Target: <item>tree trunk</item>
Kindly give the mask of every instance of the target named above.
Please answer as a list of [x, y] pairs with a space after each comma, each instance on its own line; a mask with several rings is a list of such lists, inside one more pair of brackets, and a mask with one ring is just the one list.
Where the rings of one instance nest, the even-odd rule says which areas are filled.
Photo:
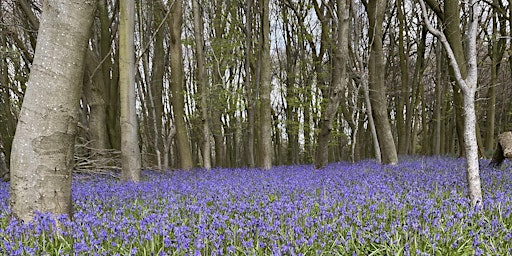
[[[490, 46], [491, 58], [491, 82], [490, 87], [487, 94], [486, 121], [485, 149], [485, 151], [491, 151], [494, 146], [494, 138], [496, 117], [496, 88], [498, 85], [498, 76], [500, 69], [500, 64], [504, 54], [506, 40], [498, 40], [497, 37], [501, 35], [503, 36], [506, 34], [503, 30], [505, 29], [504, 21], [498, 23], [497, 14], [493, 14], [493, 31], [492, 40], [493, 44]], [[498, 30], [498, 24], [503, 27]], [[500, 30], [502, 31], [500, 34]]]
[[108, 142], [111, 148], [120, 150], [121, 144], [121, 134], [120, 121], [119, 117], [120, 103], [119, 86], [118, 82], [119, 74], [119, 59], [118, 52], [112, 53], [112, 40], [111, 31], [116, 31], [115, 27], [111, 26], [111, 20], [109, 16], [109, 8], [107, 0], [98, 0], [98, 14], [100, 22], [99, 58], [101, 66], [101, 69], [97, 71], [102, 73], [103, 83], [105, 87], [103, 89], [106, 106], [106, 123], [109, 141]]
[[134, 43], [135, 21], [135, 0], [127, 0], [120, 2], [120, 20], [119, 43], [119, 69], [120, 101], [121, 113], [120, 117], [121, 129], [121, 168], [122, 166], [121, 180], [125, 181], [138, 182], [140, 179], [141, 165], [141, 160], [138, 137], [138, 125], [136, 113], [135, 76], [135, 48]]
[[207, 86], [207, 80], [205, 68], [204, 40], [203, 37], [203, 22], [201, 19], [202, 15], [200, 11], [198, 0], [192, 0], [194, 21], [194, 30], [196, 49], [197, 73], [197, 82], [201, 92], [201, 99], [200, 106], [202, 118], [202, 130], [203, 140], [201, 148], [203, 163], [203, 168], [208, 170], [211, 169], [210, 134], [209, 129], [208, 98], [209, 93]]
[[247, 97], [247, 127], [246, 132], [247, 136], [246, 141], [246, 147], [247, 163], [249, 167], [255, 167], [254, 142], [255, 138], [254, 134], [255, 122], [255, 100], [253, 87], [253, 82], [251, 78], [253, 74], [251, 67], [252, 62], [250, 57], [253, 56], [252, 50], [253, 32], [252, 34], [253, 4], [253, 0], [246, 0], [245, 9], [247, 20], [245, 23], [245, 49], [244, 70], [245, 74], [244, 79], [244, 84]]
[[370, 42], [369, 75], [369, 79], [370, 97], [375, 125], [381, 150], [382, 164], [398, 164], [398, 159], [389, 121], [387, 109], [387, 104], [385, 92], [386, 90], [384, 80], [385, 69], [382, 40], [383, 34], [383, 23], [386, 1], [382, 0], [370, 0], [367, 8], [370, 26], [369, 28]]
[[298, 136], [299, 130], [299, 123], [297, 115], [299, 102], [297, 98], [298, 96], [296, 82], [297, 74], [298, 50], [296, 45], [294, 45], [294, 36], [293, 23], [290, 22], [290, 15], [286, 6], [282, 6], [283, 24], [284, 28], [286, 53], [285, 73], [286, 95], [285, 99], [286, 103], [286, 122], [287, 148], [287, 164], [298, 164], [299, 160], [299, 140]]
[[468, 68], [466, 73], [464, 74], [453, 50], [457, 46], [451, 44], [444, 33], [434, 28], [429, 21], [424, 2], [420, 0], [424, 21], [429, 31], [440, 40], [446, 51], [458, 85], [462, 91], [464, 104], [463, 107], [465, 117], [464, 120], [464, 140], [466, 156], [466, 176], [470, 202], [472, 207], [481, 206], [482, 202], [482, 193], [479, 173], [478, 150], [476, 127], [475, 97], [478, 79], [477, 50], [476, 43], [478, 24], [478, 18], [480, 7], [476, 0], [470, 0], [467, 13], [468, 20], [467, 39], [467, 51], [465, 59]]
[[320, 126], [320, 132], [318, 136], [317, 148], [315, 160], [316, 169], [326, 166], [328, 162], [328, 148], [334, 121], [346, 84], [346, 69], [348, 53], [348, 35], [349, 19], [350, 1], [344, 0], [337, 0], [337, 15], [338, 19], [337, 24], [337, 33], [335, 33], [337, 42], [336, 46], [333, 50], [334, 54], [333, 59], [332, 82], [328, 104], [322, 115]]
[[106, 106], [104, 98], [104, 92], [106, 87], [104, 83], [104, 79], [101, 72], [99, 72], [95, 69], [100, 65], [93, 52], [88, 50], [86, 56], [85, 64], [84, 93], [87, 99], [89, 107], [89, 119], [88, 132], [91, 143], [91, 147], [97, 149], [105, 149], [109, 148], [109, 144], [107, 126], [107, 117]]
[[266, 170], [270, 169], [272, 166], [272, 121], [270, 100], [271, 86], [271, 71], [270, 48], [270, 11], [269, 0], [263, 0], [260, 2], [262, 11], [261, 15], [262, 19], [261, 36], [261, 73], [260, 100], [259, 104], [260, 116], [260, 129], [259, 133], [260, 137], [259, 139], [260, 151], [260, 162], [259, 166]]
[[503, 133], [498, 135], [498, 143], [497, 145], [491, 161], [489, 165], [493, 167], [498, 167], [502, 164], [506, 157], [507, 158], [512, 158], [512, 132], [505, 132]]
[[[7, 85], [9, 85], [9, 74], [8, 63], [5, 61], [0, 61], [0, 85], [4, 85], [6, 87], [0, 87], [0, 105], [2, 106], [0, 109], [0, 148], [5, 154], [5, 166], [9, 165], [10, 153], [11, 155], [12, 141], [15, 133], [16, 125], [16, 118], [13, 113], [12, 107], [13, 105], [11, 101], [10, 90]], [[5, 33], [0, 33], [0, 49], [7, 49], [7, 39]], [[5, 172], [6, 176], [8, 176], [9, 172], [6, 166], [5, 170], [0, 170]], [[0, 16], [4, 17], [2, 8], [0, 8]], [[3, 18], [1, 21], [0, 22], [3, 22]]]
[[74, 141], [77, 130], [78, 112], [83, 74], [83, 64], [96, 4], [92, 1], [64, 1], [48, 0], [44, 2], [35, 56], [13, 144], [11, 159], [11, 171], [10, 204], [12, 212], [15, 216], [27, 222], [33, 218], [35, 212], [49, 212], [57, 215], [62, 214], [72, 215], [71, 188], [73, 161]]
[[409, 55], [404, 44], [405, 39], [404, 32], [406, 24], [402, 0], [397, 0], [396, 3], [398, 22], [399, 20], [398, 50], [400, 66], [400, 74], [401, 88], [397, 108], [396, 122], [398, 138], [398, 154], [408, 154], [408, 147], [410, 144], [410, 123], [405, 121], [410, 121], [404, 118], [404, 114], [408, 114], [412, 112], [411, 105], [409, 98], [409, 72], [408, 61]]
[[0, 143], [0, 180], [3, 181], [9, 181], [10, 179], [10, 175], [8, 167], [7, 169], [6, 159], [6, 155], [4, 152], [2, 145]]
[[442, 47], [439, 43], [435, 45], [436, 57], [436, 78], [435, 95], [434, 118], [433, 148], [433, 155], [440, 155], [442, 152], [441, 141], [442, 143], [441, 137], [442, 131], [441, 126], [442, 122], [441, 117], [442, 119], [442, 112], [443, 100], [442, 96], [443, 92], [442, 87], [443, 89], [444, 80], [442, 74], [443, 67], [442, 54]]
[[152, 64], [151, 85], [148, 91], [149, 99], [151, 110], [150, 120], [153, 125], [154, 140], [153, 145], [156, 156], [157, 163], [159, 170], [163, 169], [163, 161], [162, 158], [166, 156], [163, 155], [165, 139], [165, 136], [162, 118], [164, 114], [163, 94], [164, 88], [164, 84], [163, 82], [166, 70], [165, 59], [164, 57], [166, 53], [164, 46], [165, 36], [166, 35], [165, 30], [161, 25], [165, 18], [163, 15], [161, 8], [155, 8], [153, 12], [153, 32], [155, 36], [154, 45], [154, 55], [159, 57], [153, 57]]
[[170, 41], [170, 55], [171, 77], [171, 89], [172, 95], [171, 102], [174, 114], [176, 131], [176, 139], [181, 169], [188, 170], [193, 167], [192, 155], [187, 128], [185, 121], [184, 83], [184, 74], [183, 57], [181, 37], [182, 31], [183, 14], [182, 11], [183, 0], [177, 0], [170, 3], [171, 17], [168, 21], [171, 36]]
[[[464, 57], [464, 49], [462, 35], [460, 28], [461, 26], [459, 1], [446, 1], [444, 7], [444, 18], [443, 27], [447, 40], [452, 46], [455, 58], [459, 66], [462, 77], [466, 77], [467, 72], [466, 61]], [[455, 115], [457, 135], [459, 146], [459, 156], [465, 156], [464, 135], [463, 137], [464, 129], [464, 121], [463, 96], [460, 89], [453, 83]], [[452, 81], [456, 82], [455, 74], [451, 66], [450, 71]]]

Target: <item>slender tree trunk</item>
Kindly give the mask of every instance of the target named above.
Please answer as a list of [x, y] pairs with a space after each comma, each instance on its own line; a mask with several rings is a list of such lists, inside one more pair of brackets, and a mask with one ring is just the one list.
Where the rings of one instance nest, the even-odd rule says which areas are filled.
[[336, 39], [337, 43], [335, 48], [333, 50], [334, 54], [333, 58], [332, 83], [330, 92], [328, 105], [322, 115], [320, 126], [320, 132], [318, 136], [317, 148], [315, 160], [316, 169], [326, 166], [328, 162], [328, 148], [334, 121], [346, 84], [346, 69], [348, 53], [348, 36], [350, 1], [344, 0], [336, 0], [337, 10], [337, 26]]
[[409, 73], [408, 60], [409, 56], [406, 48], [404, 44], [405, 39], [404, 32], [406, 24], [402, 0], [397, 0], [396, 5], [399, 23], [398, 48], [400, 67], [400, 74], [401, 88], [397, 108], [396, 122], [398, 137], [398, 154], [407, 154], [410, 141], [410, 129], [409, 125], [404, 118], [404, 114], [408, 114], [412, 111], [409, 99]]
[[369, 31], [370, 39], [369, 79], [370, 97], [375, 125], [381, 149], [382, 164], [398, 164], [398, 158], [391, 130], [387, 109], [387, 102], [385, 93], [386, 89], [384, 83], [384, 78], [385, 70], [382, 41], [383, 33], [383, 23], [386, 1], [382, 0], [370, 0], [368, 3], [368, 15], [370, 23]]
[[253, 0], [246, 0], [245, 9], [247, 20], [245, 23], [245, 49], [244, 70], [245, 74], [244, 79], [244, 84], [247, 96], [247, 115], [248, 117], [246, 135], [247, 133], [246, 143], [246, 147], [247, 163], [249, 167], [255, 167], [254, 144], [254, 135], [255, 113], [254, 114], [255, 107], [254, 92], [253, 87], [253, 83], [251, 78], [253, 73], [251, 67], [252, 45], [253, 35], [252, 31], [253, 5]]
[[113, 55], [112, 50], [111, 30], [114, 34], [117, 29], [111, 25], [111, 20], [109, 16], [109, 8], [107, 0], [98, 0], [98, 14], [100, 22], [99, 58], [99, 62], [101, 65], [101, 69], [95, 72], [102, 72], [103, 83], [105, 87], [103, 89], [104, 95], [103, 95], [106, 106], [106, 123], [109, 142], [110, 147], [119, 150], [121, 146], [121, 132], [119, 115], [120, 105], [120, 99], [118, 79], [119, 77], [119, 57], [117, 52]]
[[382, 162], [380, 145], [379, 142], [373, 116], [372, 107], [370, 97], [369, 90], [367, 82], [364, 82], [363, 86], [363, 90], [366, 107], [366, 111], [368, 118], [368, 124], [370, 128], [370, 131], [372, 138], [375, 157], [378, 163]]
[[[0, 113], [0, 154], [4, 153], [5, 155], [4, 163], [6, 168], [2, 171], [6, 172], [1, 176], [9, 176], [8, 168], [12, 145], [12, 141], [15, 133], [16, 125], [16, 119], [13, 113], [10, 93], [7, 85], [9, 85], [9, 74], [8, 63], [5, 61], [0, 61], [0, 85], [4, 85], [6, 87], [0, 87], [0, 106], [1, 104]], [[5, 33], [0, 33], [0, 49], [7, 49], [7, 39]], [[0, 8], [0, 22], [4, 22], [2, 17], [4, 17], [2, 8]]]
[[453, 50], [455, 46], [450, 43], [444, 33], [434, 28], [429, 21], [424, 2], [420, 0], [424, 21], [429, 31], [441, 41], [447, 53], [458, 85], [462, 92], [464, 104], [463, 106], [465, 118], [464, 119], [464, 140], [466, 156], [466, 166], [467, 170], [466, 175], [470, 202], [473, 207], [482, 205], [482, 194], [479, 172], [477, 134], [476, 127], [475, 97], [478, 79], [477, 52], [476, 42], [480, 7], [476, 0], [469, 0], [467, 15], [468, 19], [467, 38], [467, 51], [465, 59], [467, 62], [467, 73], [463, 73]]
[[173, 107], [176, 131], [176, 141], [180, 162], [181, 169], [188, 170], [193, 167], [192, 154], [187, 128], [185, 121], [184, 83], [184, 75], [183, 56], [181, 39], [183, 16], [182, 10], [183, 0], [176, 0], [170, 3], [171, 17], [168, 21], [170, 30], [170, 55], [171, 77], [171, 86], [172, 98], [171, 103]]
[[153, 11], [153, 30], [155, 34], [154, 47], [154, 57], [152, 61], [152, 70], [150, 86], [147, 93], [149, 97], [149, 103], [151, 107], [151, 114], [150, 119], [153, 126], [153, 146], [155, 151], [158, 168], [163, 170], [162, 159], [166, 155], [163, 155], [163, 150], [165, 141], [165, 137], [162, 118], [164, 114], [163, 94], [164, 86], [163, 82], [166, 70], [165, 61], [164, 57], [166, 53], [164, 46], [166, 32], [162, 26], [165, 18], [163, 15], [161, 8], [157, 8], [155, 7]]
[[86, 55], [85, 65], [86, 65], [84, 81], [84, 90], [90, 110], [89, 111], [89, 123], [88, 128], [89, 138], [91, 141], [91, 147], [97, 149], [105, 149], [109, 148], [109, 143], [107, 127], [107, 119], [106, 104], [104, 98], [104, 91], [106, 87], [104, 83], [104, 79], [101, 72], [97, 72], [96, 68], [99, 64], [99, 62], [92, 51], [88, 51]]
[[[494, 143], [496, 115], [496, 88], [498, 85], [498, 76], [500, 68], [500, 64], [504, 54], [506, 40], [497, 40], [497, 36], [505, 33], [504, 31], [500, 33], [500, 30], [504, 30], [504, 28], [498, 29], [498, 24], [504, 26], [502, 22], [498, 22], [497, 14], [493, 14], [493, 32], [492, 39], [493, 43], [490, 47], [491, 57], [491, 82], [490, 87], [487, 94], [486, 121], [485, 149], [485, 150], [491, 153], [495, 146]], [[496, 0], [493, 2], [497, 2]]]
[[442, 76], [443, 72], [442, 71], [443, 67], [442, 54], [442, 47], [439, 43], [435, 45], [436, 55], [436, 77], [435, 96], [434, 119], [434, 124], [435, 130], [434, 128], [433, 145], [434, 150], [433, 153], [435, 155], [440, 155], [442, 152], [441, 141], [442, 128], [441, 130], [442, 119], [441, 121], [442, 115], [443, 98], [442, 97], [443, 91], [442, 89], [444, 80]]
[[121, 125], [121, 168], [122, 166], [121, 180], [126, 181], [137, 182], [140, 180], [141, 164], [138, 133], [138, 125], [136, 113], [135, 76], [135, 48], [134, 43], [135, 21], [135, 0], [125, 0], [120, 3], [120, 20], [119, 43], [119, 52], [120, 56], [119, 65], [120, 74], [119, 75], [121, 111], [120, 119]]
[[211, 169], [210, 135], [209, 128], [208, 98], [209, 93], [208, 93], [206, 72], [205, 67], [204, 42], [203, 35], [203, 22], [201, 19], [201, 14], [199, 6], [198, 0], [192, 0], [194, 21], [194, 30], [196, 49], [197, 73], [197, 82], [199, 87], [201, 91], [201, 100], [200, 107], [201, 105], [202, 124], [203, 142], [201, 148], [203, 163], [203, 168], [207, 169], [207, 170]]
[[[255, 167], [255, 155], [254, 151], [255, 143], [255, 135], [254, 131], [255, 127], [255, 111], [256, 107], [255, 104], [253, 86], [253, 82], [249, 80], [249, 75], [246, 75], [245, 79], [247, 80], [246, 85], [248, 91], [247, 94], [247, 113], [248, 117], [247, 132], [246, 130], [247, 136], [247, 142], [246, 149], [247, 159], [247, 163], [249, 167]], [[253, 74], [250, 68], [246, 68], [246, 73], [248, 70], [249, 74]], [[248, 58], [250, 57], [245, 57]]]
[[63, 214], [72, 215], [71, 188], [73, 161], [74, 141], [77, 130], [78, 112], [83, 75], [84, 58], [96, 5], [94, 1], [66, 1], [46, 0], [43, 6], [37, 46], [29, 80], [13, 144], [11, 164], [10, 204], [13, 215], [27, 222], [33, 218], [35, 212], [49, 212], [56, 215]]
[[270, 100], [271, 86], [271, 71], [270, 48], [270, 11], [269, 0], [262, 0], [260, 1], [262, 11], [261, 15], [262, 19], [261, 36], [261, 73], [260, 100], [259, 104], [260, 118], [259, 146], [260, 144], [260, 167], [267, 170], [272, 167], [272, 121]]
[[[461, 26], [459, 1], [446, 1], [444, 5], [444, 18], [443, 27], [447, 40], [452, 46], [455, 58], [459, 66], [462, 77], [466, 77], [467, 72], [466, 61], [464, 57], [464, 49], [462, 35], [460, 28]], [[459, 145], [459, 156], [465, 156], [464, 135], [464, 121], [463, 96], [460, 89], [453, 83], [455, 115], [457, 136]], [[451, 66], [450, 71], [452, 81], [456, 82], [455, 74]]]
[[223, 79], [226, 69], [225, 61], [224, 60], [226, 54], [225, 33], [226, 22], [225, 15], [225, 11], [221, 0], [215, 0], [215, 12], [213, 20], [213, 29], [214, 35], [211, 42], [214, 54], [215, 54], [215, 59], [212, 70], [212, 95], [216, 95], [217, 104], [213, 104], [211, 112], [212, 118], [211, 126], [215, 145], [215, 165], [223, 167], [227, 165], [226, 157], [227, 157], [226, 153], [227, 143], [225, 140], [225, 132], [222, 118], [225, 104], [221, 101], [226, 101], [226, 97], [224, 95], [224, 88], [225, 84]]
[[298, 139], [299, 127], [299, 122], [297, 116], [297, 111], [299, 103], [297, 99], [298, 95], [296, 86], [298, 54], [298, 50], [296, 45], [294, 45], [294, 40], [295, 34], [293, 28], [293, 23], [290, 22], [290, 15], [286, 6], [282, 6], [283, 24], [285, 32], [286, 62], [286, 76], [285, 80], [286, 86], [286, 130], [288, 147], [287, 145], [287, 164], [298, 164], [299, 158], [299, 143]]

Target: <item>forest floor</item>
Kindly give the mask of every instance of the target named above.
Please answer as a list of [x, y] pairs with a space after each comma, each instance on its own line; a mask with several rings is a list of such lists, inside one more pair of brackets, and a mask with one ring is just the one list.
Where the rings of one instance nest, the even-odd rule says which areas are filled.
[[8, 206], [8, 183], [0, 183], [0, 255], [259, 255], [508, 255], [512, 254], [512, 167], [507, 162], [499, 169], [488, 168], [486, 159], [481, 161], [481, 173], [484, 195], [483, 209], [471, 209], [466, 195], [465, 160], [443, 157], [404, 158], [397, 166], [383, 166], [371, 161], [364, 161], [353, 164], [336, 162], [321, 170], [315, 170], [311, 165], [275, 167], [268, 171], [256, 169], [223, 169], [163, 172], [145, 171], [141, 183], [121, 183], [115, 178], [103, 176], [76, 176], [73, 184], [74, 220], [61, 217], [58, 228], [48, 214], [39, 214], [35, 222], [27, 225], [10, 218]]

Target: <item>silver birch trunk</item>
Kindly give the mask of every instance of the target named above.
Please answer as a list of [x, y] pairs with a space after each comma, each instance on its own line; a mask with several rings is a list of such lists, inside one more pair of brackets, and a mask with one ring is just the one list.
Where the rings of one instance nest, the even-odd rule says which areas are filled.
[[478, 20], [480, 8], [476, 0], [469, 0], [469, 6], [467, 36], [467, 49], [466, 58], [468, 67], [467, 70], [467, 77], [463, 77], [451, 46], [444, 33], [434, 28], [430, 22], [426, 10], [425, 3], [421, 0], [420, 3], [422, 10], [424, 22], [429, 31], [440, 40], [446, 51], [458, 85], [462, 91], [463, 96], [464, 122], [464, 142], [466, 153], [466, 175], [470, 202], [473, 207], [478, 206], [482, 204], [482, 196], [481, 183], [479, 173], [478, 152], [478, 148], [476, 130], [475, 97], [476, 92], [478, 75], [476, 37], [477, 39]]
[[75, 136], [77, 132], [78, 113], [83, 77], [84, 59], [94, 13], [96, 1], [66, 1], [48, 0], [44, 2], [38, 35], [37, 46], [13, 144], [11, 159], [10, 205], [13, 215], [26, 222], [32, 220], [35, 212], [49, 212], [56, 215], [65, 214], [72, 217], [71, 188]]
[[122, 166], [121, 180], [125, 181], [138, 182], [140, 179], [141, 165], [141, 159], [138, 141], [138, 126], [136, 112], [135, 79], [135, 51], [134, 42], [135, 20], [135, 0], [126, 0], [120, 2], [119, 49], [119, 73], [120, 95], [120, 110], [121, 114], [120, 118], [121, 128], [121, 168]]

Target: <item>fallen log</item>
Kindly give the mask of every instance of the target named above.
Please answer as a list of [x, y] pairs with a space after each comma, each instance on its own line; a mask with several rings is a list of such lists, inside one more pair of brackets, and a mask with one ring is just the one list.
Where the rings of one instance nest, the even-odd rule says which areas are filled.
[[503, 162], [506, 158], [512, 159], [512, 133], [510, 130], [509, 132], [505, 132], [498, 135], [498, 143], [497, 145], [491, 161], [489, 165], [493, 167], [499, 167]]

